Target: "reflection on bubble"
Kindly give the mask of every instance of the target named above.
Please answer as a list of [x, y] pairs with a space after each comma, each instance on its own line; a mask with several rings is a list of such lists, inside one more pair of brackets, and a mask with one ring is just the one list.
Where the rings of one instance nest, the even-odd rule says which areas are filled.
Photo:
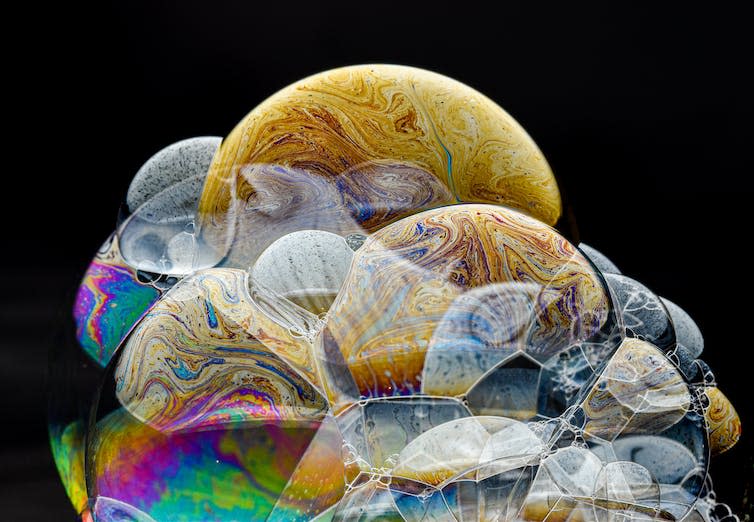
[[281, 91], [254, 109], [224, 141], [209, 137], [187, 139], [157, 152], [138, 172], [128, 192], [121, 221], [87, 270], [75, 302], [71, 334], [58, 344], [51, 360], [50, 441], [65, 488], [82, 520], [185, 521], [207, 520], [459, 522], [502, 521], [721, 520], [735, 515], [715, 501], [708, 475], [710, 456], [731, 449], [741, 435], [740, 419], [701, 359], [704, 339], [688, 313], [620, 272], [611, 260], [587, 244], [577, 247], [554, 228], [563, 210], [554, 176], [538, 148], [514, 120], [490, 100], [462, 84], [432, 73], [399, 66], [356, 66], [315, 75]]

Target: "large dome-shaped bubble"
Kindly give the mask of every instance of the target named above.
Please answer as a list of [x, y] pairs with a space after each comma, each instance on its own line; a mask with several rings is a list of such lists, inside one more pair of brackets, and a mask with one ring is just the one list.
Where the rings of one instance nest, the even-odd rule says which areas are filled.
[[226, 138], [194, 137], [160, 150], [138, 171], [126, 197], [120, 223], [87, 270], [76, 297], [73, 318], [52, 357], [50, 436], [55, 459], [76, 511], [87, 520], [431, 521], [716, 519], [717, 508], [707, 478], [710, 456], [731, 448], [740, 435], [740, 420], [699, 355], [705, 344], [689, 314], [624, 274], [596, 248], [572, 243], [556, 229], [563, 207], [553, 173], [535, 143], [505, 111], [475, 90], [441, 75], [407, 67], [369, 64], [333, 70], [301, 80], [260, 103]]

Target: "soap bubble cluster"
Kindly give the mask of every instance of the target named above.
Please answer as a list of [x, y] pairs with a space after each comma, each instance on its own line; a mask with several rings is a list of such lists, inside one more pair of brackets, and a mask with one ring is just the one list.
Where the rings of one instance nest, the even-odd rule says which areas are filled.
[[148, 160], [131, 181], [119, 225], [86, 270], [75, 300], [70, 334], [53, 353], [50, 438], [56, 463], [71, 501], [83, 520], [183, 521], [210, 520], [330, 521], [679, 520], [714, 522], [738, 518], [716, 500], [708, 475], [710, 458], [734, 446], [741, 432], [739, 417], [700, 358], [704, 347], [700, 329], [683, 309], [624, 274], [607, 257], [588, 245], [575, 245], [557, 230], [563, 208], [555, 178], [536, 144], [510, 116], [482, 94], [440, 75], [406, 67], [375, 65], [336, 69], [302, 80], [261, 103], [224, 139], [198, 136], [169, 146]]

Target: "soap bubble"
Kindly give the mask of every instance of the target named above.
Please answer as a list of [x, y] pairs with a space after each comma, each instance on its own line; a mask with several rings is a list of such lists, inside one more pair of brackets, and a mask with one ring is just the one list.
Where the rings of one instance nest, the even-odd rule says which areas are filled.
[[620, 272], [608, 258], [588, 245], [576, 246], [555, 228], [562, 213], [560, 194], [549, 166], [534, 142], [508, 114], [478, 92], [440, 75], [406, 67], [376, 65], [344, 68], [312, 76], [279, 92], [255, 108], [225, 140], [209, 137], [186, 139], [158, 152], [139, 170], [128, 192], [120, 221], [86, 272], [75, 301], [73, 318], [52, 359], [50, 434], [54, 456], [70, 498], [82, 519], [155, 521], [236, 520], [304, 521], [349, 520], [441, 521], [666, 519], [717, 520], [735, 516], [715, 501], [707, 475], [710, 456], [732, 448], [740, 434], [740, 420], [699, 355], [704, 341], [688, 313]]

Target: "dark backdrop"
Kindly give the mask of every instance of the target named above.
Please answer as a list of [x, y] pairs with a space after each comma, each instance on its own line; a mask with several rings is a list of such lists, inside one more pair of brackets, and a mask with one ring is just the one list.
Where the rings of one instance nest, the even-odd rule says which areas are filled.
[[72, 291], [93, 253], [113, 228], [119, 203], [133, 174], [149, 156], [167, 144], [192, 135], [225, 135], [241, 117], [266, 96], [301, 77], [332, 67], [363, 62], [391, 62], [418, 66], [441, 72], [477, 88], [507, 109], [534, 137], [557, 173], [572, 205], [583, 239], [609, 255], [626, 273], [689, 310], [707, 338], [704, 357], [744, 419], [744, 438], [737, 448], [713, 461], [712, 472], [720, 497], [741, 513], [746, 484], [751, 481], [754, 418], [751, 414], [751, 289], [752, 135], [752, 83], [747, 77], [753, 59], [748, 17], [721, 3], [709, 3], [702, 9], [605, 6], [591, 7], [501, 4], [492, 11], [464, 2], [420, 5], [407, 1], [394, 4], [379, 2], [372, 5], [274, 2], [158, 2], [49, 6], [30, 4], [22, 38], [16, 39], [7, 56], [14, 94], [6, 97], [6, 110], [23, 109], [18, 118], [5, 121], [17, 139], [5, 154], [14, 166], [5, 172], [0, 282], [0, 415], [0, 509], [9, 520], [64, 520], [70, 515], [48, 451], [45, 426], [44, 370], [53, 327], [61, 312], [68, 313]]

